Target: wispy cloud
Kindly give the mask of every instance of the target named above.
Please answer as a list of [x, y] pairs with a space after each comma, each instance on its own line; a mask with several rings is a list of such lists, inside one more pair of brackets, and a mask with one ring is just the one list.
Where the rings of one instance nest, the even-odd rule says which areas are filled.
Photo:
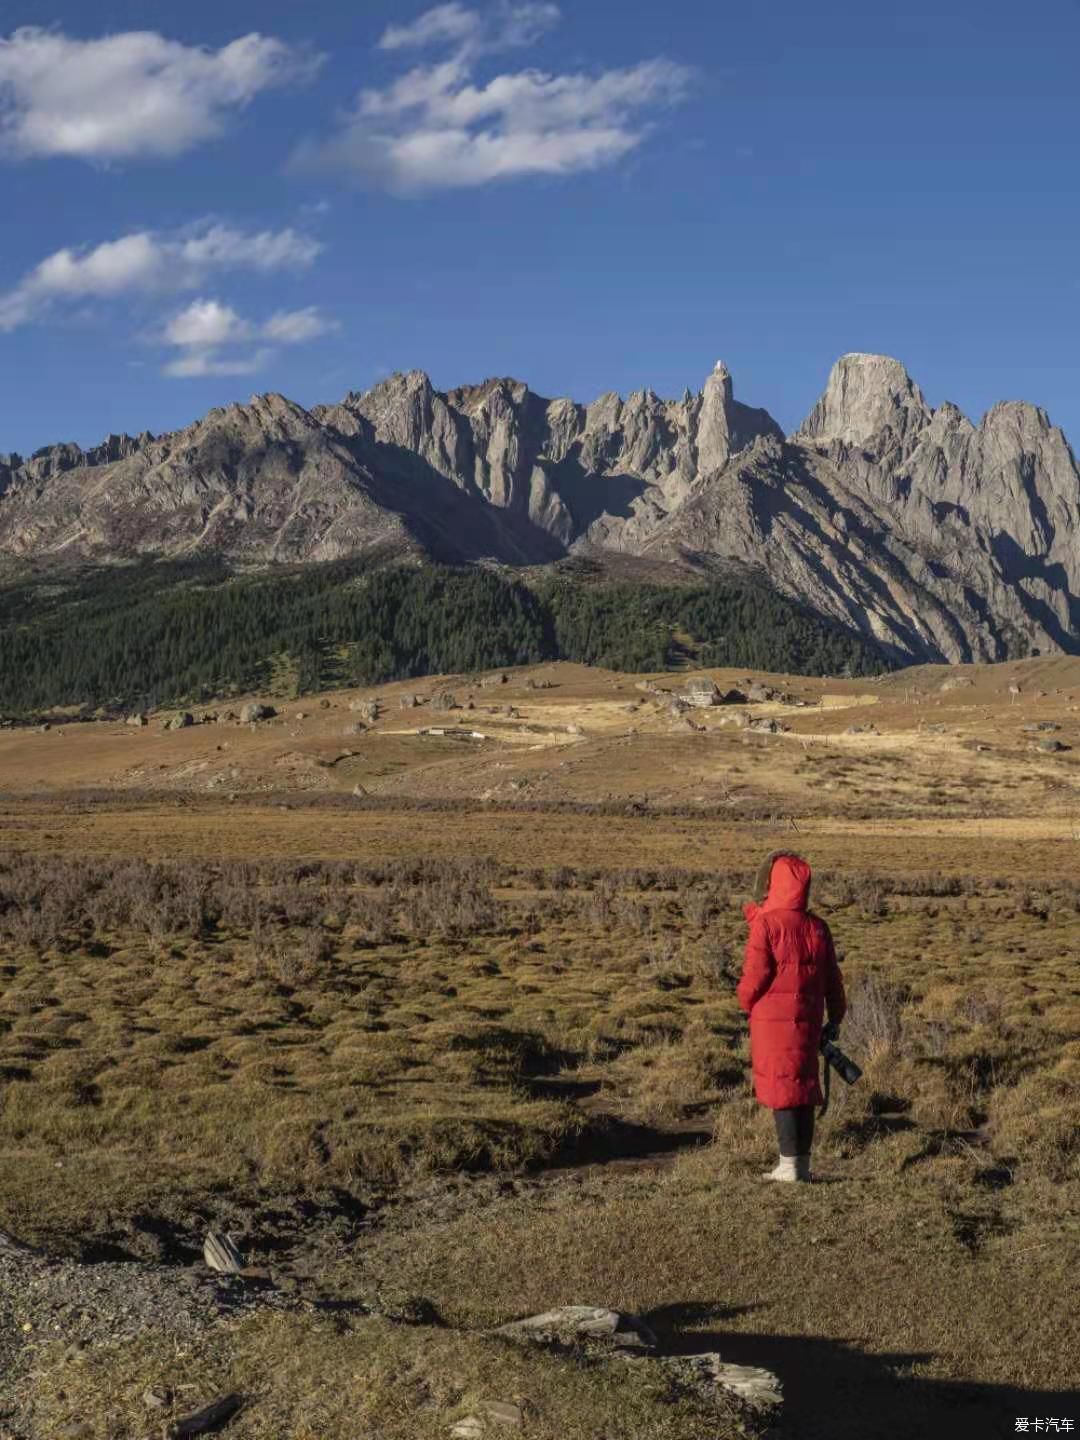
[[203, 378], [215, 376], [236, 376], [253, 374], [264, 368], [272, 353], [264, 348], [247, 355], [223, 356], [216, 350], [191, 350], [165, 365], [161, 373], [168, 378]]
[[[261, 369], [274, 358], [280, 347], [306, 343], [337, 328], [337, 323], [324, 316], [313, 306], [291, 311], [277, 311], [261, 324], [255, 324], [242, 317], [234, 308], [215, 299], [200, 298], [194, 301], [167, 322], [161, 337], [165, 344], [181, 352], [163, 366], [163, 374], [171, 378], [200, 378], [210, 376], [251, 374]], [[237, 346], [256, 347], [238, 351]]]
[[474, 38], [479, 24], [479, 18], [476, 12], [459, 3], [447, 3], [430, 9], [408, 25], [387, 27], [379, 42], [379, 48], [386, 50], [420, 48], [439, 43], [461, 43]]
[[12, 289], [0, 295], [0, 333], [40, 319], [64, 303], [113, 299], [126, 295], [164, 293], [200, 289], [213, 274], [245, 270], [260, 273], [309, 268], [324, 248], [316, 238], [291, 228], [250, 233], [223, 223], [205, 222], [181, 232], [138, 232], [85, 249], [64, 248], [45, 258]]
[[338, 328], [338, 323], [323, 316], [316, 306], [311, 306], [292, 311], [278, 311], [262, 326], [262, 333], [268, 340], [283, 344], [295, 344], [310, 341]]
[[230, 113], [242, 108], [267, 89], [310, 80], [319, 68], [323, 57], [296, 49], [275, 38], [252, 32], [216, 50], [184, 45], [151, 31], [130, 31], [92, 40], [75, 39], [58, 30], [24, 26], [0, 41], [0, 152], [15, 158], [62, 156], [99, 161], [178, 155], [222, 133]]
[[555, 3], [515, 3], [511, 0], [500, 0], [485, 13], [458, 3], [441, 4], [423, 13], [409, 25], [388, 27], [379, 41], [379, 48], [386, 50], [417, 49], [443, 44], [455, 45], [467, 50], [492, 53], [501, 50], [530, 45], [562, 19], [560, 9]]
[[364, 89], [331, 137], [299, 148], [293, 163], [345, 174], [400, 191], [473, 186], [528, 175], [563, 175], [610, 165], [640, 145], [648, 132], [652, 114], [685, 98], [692, 78], [689, 68], [659, 57], [628, 67], [591, 74], [551, 74], [535, 69], [507, 72], [477, 83], [475, 74], [483, 55], [533, 43], [560, 18], [556, 5], [503, 3], [484, 12], [455, 2], [427, 11], [410, 25], [392, 27], [382, 35], [381, 48], [392, 51], [442, 46], [451, 52], [438, 63], [413, 67], [383, 89]]

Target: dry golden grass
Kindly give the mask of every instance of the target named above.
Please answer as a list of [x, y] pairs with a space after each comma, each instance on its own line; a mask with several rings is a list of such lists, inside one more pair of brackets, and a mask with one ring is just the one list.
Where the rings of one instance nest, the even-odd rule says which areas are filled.
[[38, 1410], [56, 1427], [92, 1418], [87, 1440], [144, 1434], [147, 1413], [141, 1397], [149, 1382], [176, 1394], [178, 1415], [216, 1395], [237, 1391], [249, 1398], [248, 1406], [228, 1427], [229, 1440], [324, 1440], [331, 1436], [380, 1436], [387, 1440], [445, 1440], [450, 1426], [492, 1400], [519, 1403], [526, 1417], [525, 1433], [536, 1440], [593, 1440], [600, 1435], [639, 1440], [739, 1440], [751, 1433], [738, 1402], [705, 1407], [642, 1365], [579, 1363], [541, 1352], [529, 1352], [461, 1330], [406, 1328], [385, 1320], [342, 1316], [270, 1316], [248, 1320], [183, 1353], [153, 1340], [92, 1354], [77, 1364], [58, 1362], [43, 1379]]
[[[528, 692], [518, 676], [495, 697], [520, 709], [523, 729], [478, 752], [390, 733], [404, 723], [395, 705], [332, 771], [332, 787], [370, 786], [370, 801], [304, 799], [278, 760], [285, 749], [334, 759], [349, 696], [287, 730], [0, 736], [0, 788], [54, 784], [0, 803], [0, 1225], [67, 1254], [191, 1261], [207, 1224], [231, 1226], [255, 1262], [294, 1265], [307, 1294], [341, 1309], [257, 1316], [174, 1349], [161, 1336], [55, 1361], [33, 1380], [44, 1435], [87, 1415], [99, 1440], [142, 1437], [141, 1389], [160, 1380], [189, 1398], [237, 1387], [253, 1400], [228, 1433], [276, 1440], [435, 1437], [481, 1397], [529, 1396], [535, 1437], [720, 1437], [737, 1432], [605, 1375], [491, 1347], [482, 1327], [560, 1303], [613, 1304], [645, 1312], [676, 1348], [706, 1348], [780, 1372], [799, 1439], [1011, 1433], [1014, 1415], [1076, 1414], [1080, 1330], [1068, 1298], [1080, 1242], [1080, 915], [1076, 752], [1038, 754], [1024, 725], [1047, 718], [1074, 744], [1074, 661], [974, 671], [971, 688], [941, 693], [942, 670], [866, 684], [786, 682], [811, 701], [832, 693], [851, 707], [780, 711], [791, 734], [750, 738], [729, 729], [678, 735], [629, 678], [552, 670], [559, 690]], [[800, 846], [816, 868], [816, 905], [834, 927], [853, 1001], [842, 1041], [866, 1072], [851, 1091], [837, 1081], [815, 1154], [824, 1184], [792, 1192], [756, 1180], [773, 1153], [769, 1116], [749, 1098], [745, 1026], [732, 993], [744, 934], [740, 905], [759, 857], [780, 842]], [[147, 768], [165, 765], [159, 789], [77, 794], [70, 788]], [[240, 774], [236, 801], [198, 791], [220, 743]], [[583, 738], [553, 742], [556, 723], [581, 725]], [[406, 1326], [385, 1317], [395, 1310], [442, 1321]], [[1014, 705], [1006, 688], [1015, 668], [1026, 692]], [[844, 734], [871, 718], [880, 734]]]

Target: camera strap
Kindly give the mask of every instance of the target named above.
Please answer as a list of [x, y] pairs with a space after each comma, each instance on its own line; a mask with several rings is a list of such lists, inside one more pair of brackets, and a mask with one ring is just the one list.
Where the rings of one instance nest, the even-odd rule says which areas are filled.
[[830, 1098], [831, 1076], [832, 1067], [826, 1058], [824, 1066], [823, 1101], [820, 1111], [820, 1117], [824, 1117], [828, 1109]]

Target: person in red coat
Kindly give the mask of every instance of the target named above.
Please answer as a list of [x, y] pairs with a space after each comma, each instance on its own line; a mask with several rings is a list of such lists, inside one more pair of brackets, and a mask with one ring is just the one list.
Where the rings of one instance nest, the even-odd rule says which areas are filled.
[[783, 852], [771, 855], [758, 872], [757, 903], [750, 903], [743, 910], [750, 925], [743, 970], [737, 989], [739, 1003], [749, 1017], [752, 1069], [756, 1099], [774, 1111], [780, 1159], [764, 1178], [781, 1181], [809, 1181], [815, 1106], [823, 1102], [819, 1076], [819, 1048], [826, 1012], [830, 1026], [838, 1028], [846, 1009], [843, 983], [828, 925], [807, 909], [812, 870], [799, 855]]

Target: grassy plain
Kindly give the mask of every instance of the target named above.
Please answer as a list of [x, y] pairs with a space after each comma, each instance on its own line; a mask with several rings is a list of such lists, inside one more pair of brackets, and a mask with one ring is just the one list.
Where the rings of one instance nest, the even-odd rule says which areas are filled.
[[[1011, 1435], [1018, 1415], [1080, 1416], [1075, 1271], [1080, 1245], [1080, 769], [1080, 665], [1045, 660], [1012, 667], [912, 671], [877, 683], [772, 679], [800, 701], [679, 713], [638, 678], [552, 666], [489, 687], [459, 676], [415, 687], [422, 699], [452, 689], [462, 712], [399, 709], [404, 686], [386, 687], [374, 725], [355, 733], [347, 694], [299, 702], [269, 725], [218, 722], [175, 732], [100, 724], [0, 733], [0, 1225], [53, 1253], [181, 1268], [197, 1263], [206, 1227], [230, 1228], [250, 1259], [296, 1286], [300, 1308], [236, 1319], [182, 1347], [155, 1333], [39, 1367], [31, 1401], [42, 1436], [80, 1419], [94, 1440], [146, 1434], [142, 1390], [160, 1382], [182, 1396], [241, 1389], [252, 1401], [227, 1434], [301, 1440], [442, 1435], [481, 1398], [526, 1396], [529, 1437], [723, 1437], [740, 1433], [740, 1414], [705, 1416], [688, 1396], [654, 1394], [644, 1380], [491, 1346], [484, 1327], [562, 1303], [607, 1304], [646, 1313], [672, 1350], [706, 1349], [778, 1372], [786, 1395], [782, 1436]], [[853, 1004], [843, 1041], [867, 1073], [851, 1091], [838, 1084], [819, 1133], [817, 1186], [767, 1188], [756, 1178], [771, 1156], [770, 1118], [749, 1097], [745, 1028], [733, 995], [744, 929], [740, 907], [760, 855], [784, 843], [802, 849], [816, 869], [815, 905], [834, 927]], [[483, 742], [422, 734], [463, 721]], [[785, 725], [777, 734], [730, 723], [736, 715]]]

